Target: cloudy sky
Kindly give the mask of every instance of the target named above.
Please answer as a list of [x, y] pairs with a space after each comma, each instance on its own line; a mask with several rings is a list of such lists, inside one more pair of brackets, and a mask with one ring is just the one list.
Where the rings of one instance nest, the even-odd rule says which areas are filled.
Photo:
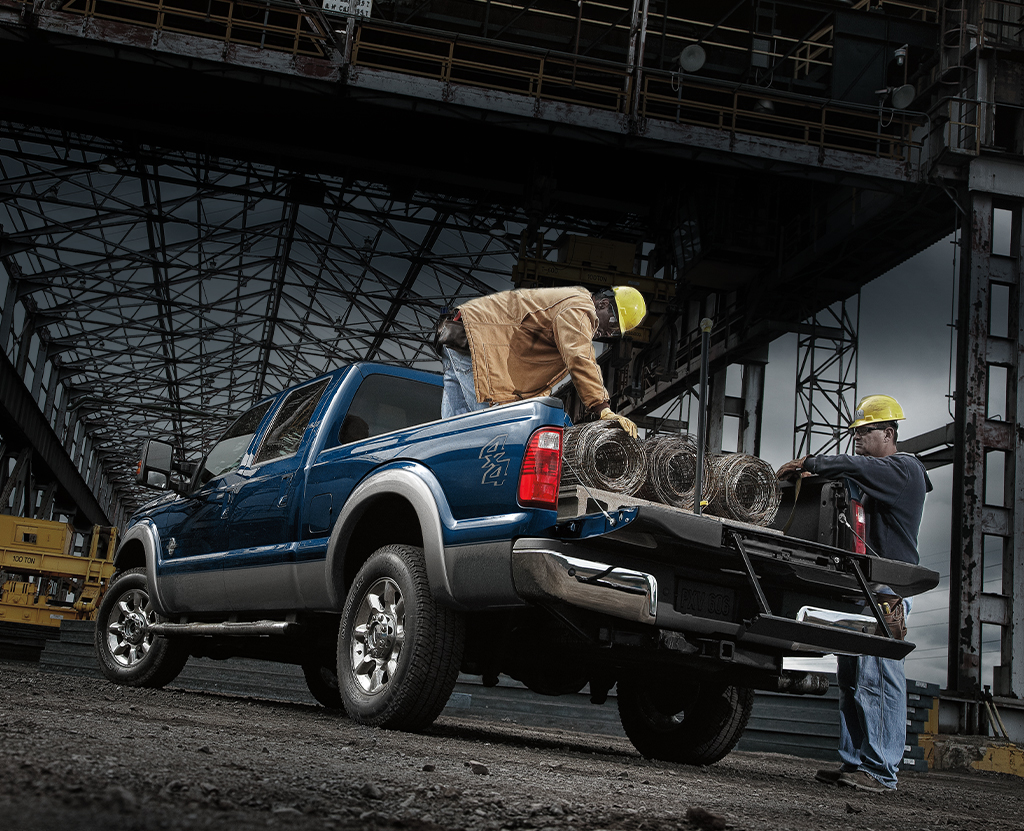
[[[866, 286], [861, 294], [858, 365], [858, 397], [877, 392], [898, 398], [908, 418], [900, 428], [901, 438], [907, 439], [951, 422], [951, 333], [957, 277], [956, 246], [952, 237], [936, 244]], [[916, 599], [910, 621], [910, 638], [918, 645], [905, 664], [908, 678], [946, 685], [946, 672], [952, 469], [951, 465], [929, 472], [935, 489], [927, 498], [919, 542], [922, 563], [943, 576], [938, 588]], [[791, 335], [772, 344], [766, 378], [766, 411], [762, 441], [762, 456], [776, 467], [791, 458], [796, 356], [796, 338]], [[986, 626], [983, 635], [983, 683], [991, 683], [993, 664], [999, 663], [999, 635], [996, 627]], [[986, 559], [986, 590], [999, 591], [1001, 564], [997, 554]], [[1008, 233], [1004, 215], [996, 217], [996, 239]]]

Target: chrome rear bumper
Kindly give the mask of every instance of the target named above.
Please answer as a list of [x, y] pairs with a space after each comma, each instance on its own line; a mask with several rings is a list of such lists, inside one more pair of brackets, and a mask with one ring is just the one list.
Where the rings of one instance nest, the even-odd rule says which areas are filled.
[[550, 547], [543, 546], [543, 540], [531, 539], [517, 542], [512, 553], [512, 571], [515, 588], [521, 597], [532, 600], [561, 600], [575, 606], [629, 620], [652, 624], [656, 621], [658, 594], [657, 580], [651, 574], [570, 556]]

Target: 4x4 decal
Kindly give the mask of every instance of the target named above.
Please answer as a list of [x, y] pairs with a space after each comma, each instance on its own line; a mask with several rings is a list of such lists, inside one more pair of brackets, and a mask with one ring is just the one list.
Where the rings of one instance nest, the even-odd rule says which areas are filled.
[[510, 460], [506, 455], [504, 450], [507, 434], [501, 434], [489, 442], [486, 446], [481, 449], [479, 456], [484, 461], [482, 483], [502, 487], [508, 474]]

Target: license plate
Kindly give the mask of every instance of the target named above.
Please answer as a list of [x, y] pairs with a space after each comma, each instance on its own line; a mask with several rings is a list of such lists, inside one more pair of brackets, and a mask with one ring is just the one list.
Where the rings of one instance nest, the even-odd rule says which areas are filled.
[[723, 620], [734, 620], [735, 594], [733, 589], [688, 581], [677, 581], [674, 609], [682, 613], [702, 617]]

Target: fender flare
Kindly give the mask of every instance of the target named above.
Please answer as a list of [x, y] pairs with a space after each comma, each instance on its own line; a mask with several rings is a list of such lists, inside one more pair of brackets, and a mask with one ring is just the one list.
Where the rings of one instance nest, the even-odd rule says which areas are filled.
[[159, 615], [167, 616], [166, 607], [161, 598], [159, 584], [156, 573], [156, 564], [158, 553], [160, 549], [160, 536], [155, 524], [151, 519], [141, 519], [122, 536], [114, 556], [114, 565], [117, 570], [121, 569], [121, 555], [128, 544], [137, 542], [141, 543], [144, 552], [146, 577], [151, 602]]
[[397, 496], [405, 498], [413, 507], [420, 525], [426, 569], [432, 592], [442, 603], [454, 607], [460, 606], [453, 596], [444, 556], [444, 526], [454, 527], [455, 521], [439, 483], [430, 470], [424, 466], [416, 463], [403, 462], [390, 465], [373, 473], [352, 491], [336, 521], [328, 542], [326, 568], [327, 586], [332, 608], [341, 609], [345, 599], [339, 592], [352, 531], [370, 509], [374, 501], [381, 496]]

